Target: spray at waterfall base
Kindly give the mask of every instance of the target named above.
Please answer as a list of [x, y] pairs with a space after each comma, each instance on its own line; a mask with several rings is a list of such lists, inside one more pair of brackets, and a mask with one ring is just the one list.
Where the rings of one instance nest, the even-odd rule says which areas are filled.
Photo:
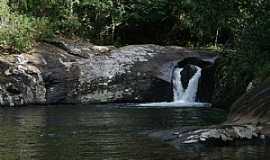
[[200, 67], [196, 66], [195, 65], [196, 71], [195, 73], [189, 81], [186, 89], [184, 89], [181, 79], [181, 72], [185, 69], [183, 68], [175, 68], [173, 72], [173, 76], [172, 80], [173, 86], [173, 95], [174, 101], [172, 102], [159, 102], [149, 103], [139, 104], [136, 106], [146, 107], [150, 106], [167, 107], [210, 107], [211, 105], [210, 103], [206, 103], [196, 102], [197, 93], [198, 89], [199, 81], [201, 76], [202, 70]]

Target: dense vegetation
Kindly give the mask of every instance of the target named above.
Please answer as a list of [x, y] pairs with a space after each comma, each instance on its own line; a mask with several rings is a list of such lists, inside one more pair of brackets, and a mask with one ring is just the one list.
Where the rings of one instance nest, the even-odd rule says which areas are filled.
[[270, 44], [270, 0], [264, 0], [171, 0], [61, 0], [0, 0], [0, 41], [1, 47], [11, 47], [21, 51], [27, 51], [34, 43], [43, 39], [59, 35], [71, 37], [77, 36], [99, 44], [110, 44], [121, 45], [139, 43], [153, 43], [167, 45], [179, 45], [189, 47], [213, 47], [217, 49], [223, 49], [223, 53], [226, 58], [223, 63], [227, 65], [219, 67], [224, 73], [222, 79], [232, 81], [232, 88], [240, 82], [248, 82], [256, 77], [263, 78], [269, 76], [270, 68]]

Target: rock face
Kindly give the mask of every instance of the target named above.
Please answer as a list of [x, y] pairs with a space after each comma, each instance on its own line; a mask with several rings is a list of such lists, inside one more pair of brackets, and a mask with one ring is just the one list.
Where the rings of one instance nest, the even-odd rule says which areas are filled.
[[159, 132], [151, 133], [150, 136], [153, 137], [160, 138], [163, 140], [175, 145], [176, 145], [177, 148], [179, 145], [192, 144], [197, 144], [199, 143], [204, 144], [215, 145], [217, 144], [222, 145], [232, 143], [243, 140], [262, 139], [266, 138], [265, 137], [261, 131], [262, 127], [256, 127], [252, 125], [219, 125], [221, 126], [199, 127], [185, 127], [173, 132]]
[[269, 125], [270, 123], [270, 76], [269, 78], [265, 80], [262, 84], [257, 87], [253, 88], [249, 90], [232, 105], [229, 116], [227, 122], [227, 123], [242, 124]]
[[27, 65], [20, 61], [18, 57], [10, 56], [6, 56], [4, 61], [2, 55], [0, 58], [0, 74], [1, 72], [0, 81], [0, 104], [4, 106], [11, 106], [36, 103], [35, 104], [46, 103], [46, 96], [45, 98], [46, 91], [43, 79], [41, 75], [41, 71], [36, 67], [31, 64]]
[[113, 102], [125, 102], [168, 101], [172, 99], [171, 86], [171, 72], [174, 66], [186, 58], [194, 57], [200, 61], [210, 61], [215, 58], [215, 54], [199, 53], [180, 47], [173, 46], [143, 45], [135, 45], [118, 48], [111, 46], [96, 46], [90, 43], [79, 41], [73, 41], [61, 39], [56, 41], [49, 41], [40, 44], [27, 54], [22, 54], [18, 56], [17, 54], [1, 56], [0, 63], [0, 70], [1, 74], [0, 81], [0, 105], [7, 106], [33, 104], [46, 103], [44, 104], [65, 103], [90, 103]]

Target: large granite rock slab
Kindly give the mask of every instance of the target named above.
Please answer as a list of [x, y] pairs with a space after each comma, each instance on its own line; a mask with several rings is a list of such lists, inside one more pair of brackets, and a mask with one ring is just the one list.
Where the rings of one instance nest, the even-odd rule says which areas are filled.
[[181, 61], [187, 58], [195, 58], [200, 61], [214, 62], [216, 55], [207, 53], [201, 53], [180, 47], [174, 46], [160, 46], [151, 44], [141, 45], [132, 45], [119, 48], [111, 46], [97, 46], [90, 43], [79, 40], [73, 41], [71, 40], [60, 39], [41, 43], [28, 53], [20, 54], [18, 60], [18, 54], [2, 55], [0, 61], [1, 68], [0, 95], [0, 105], [7, 106], [33, 104], [46, 103], [44, 104], [65, 103], [88, 103], [131, 102], [137, 102], [168, 101], [172, 100], [171, 84], [171, 73], [174, 67]]

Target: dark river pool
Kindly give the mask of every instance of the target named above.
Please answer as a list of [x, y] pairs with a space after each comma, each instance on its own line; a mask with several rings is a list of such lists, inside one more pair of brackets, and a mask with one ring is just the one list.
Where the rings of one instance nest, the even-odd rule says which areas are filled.
[[266, 145], [249, 145], [226, 147], [213, 147], [201, 150], [197, 149], [185, 151], [178, 151], [172, 146], [155, 139], [145, 136], [145, 132], [179, 128], [186, 126], [210, 125], [222, 122], [225, 117], [224, 112], [215, 109], [205, 108], [144, 108], [120, 107], [115, 103], [110, 105], [96, 105], [74, 106], [70, 105], [58, 106], [39, 106], [16, 108], [0, 108], [0, 160], [176, 160], [181, 159], [186, 160], [190, 159], [203, 160], [217, 159], [234, 160], [250, 160], [259, 159], [266, 160], [270, 159], [270, 146]]

